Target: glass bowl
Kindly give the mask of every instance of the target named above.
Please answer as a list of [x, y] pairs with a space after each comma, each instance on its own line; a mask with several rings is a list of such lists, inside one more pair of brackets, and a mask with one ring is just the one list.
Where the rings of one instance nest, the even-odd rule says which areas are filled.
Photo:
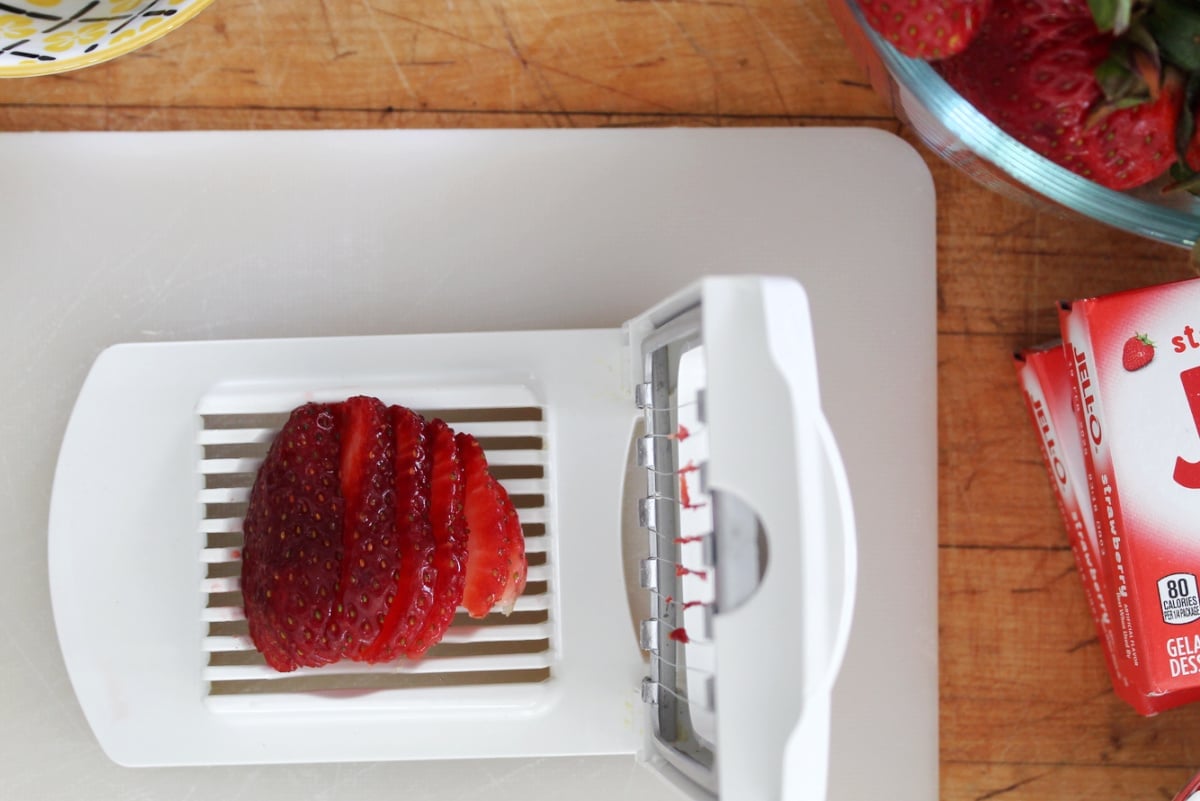
[[1130, 191], [1112, 191], [1057, 165], [1012, 138], [975, 109], [936, 73], [928, 63], [903, 56], [869, 28], [854, 0], [828, 0], [835, 20], [858, 61], [867, 69], [872, 84], [900, 119], [909, 125], [930, 149], [991, 189], [1025, 201], [1049, 202], [1123, 230], [1180, 247], [1193, 248], [1200, 233], [1200, 199], [1185, 192], [1162, 193], [1166, 178]]

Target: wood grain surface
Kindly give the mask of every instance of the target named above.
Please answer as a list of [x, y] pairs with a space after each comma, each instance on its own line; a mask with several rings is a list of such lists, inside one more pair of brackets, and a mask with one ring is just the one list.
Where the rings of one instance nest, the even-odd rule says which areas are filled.
[[987, 191], [925, 150], [872, 89], [823, 0], [315, 0], [218, 0], [195, 20], [156, 43], [108, 64], [54, 77], [0, 81], [0, 130], [141, 130], [283, 128], [822, 125], [867, 125], [898, 132], [924, 153], [938, 190], [940, 543], [941, 797], [949, 801], [1168, 800], [1200, 763], [1200, 707], [1175, 710], [1150, 720], [1137, 717], [1111, 694], [1070, 554], [1009, 361], [1012, 350], [1056, 336], [1055, 301], [1191, 276], [1184, 252]]

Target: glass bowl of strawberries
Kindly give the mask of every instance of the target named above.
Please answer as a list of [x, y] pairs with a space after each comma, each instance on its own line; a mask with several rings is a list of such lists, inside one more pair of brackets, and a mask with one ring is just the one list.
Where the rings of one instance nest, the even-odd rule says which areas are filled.
[[1195, 247], [1200, 234], [1200, 171], [1200, 144], [1195, 117], [1200, 94], [1200, 2], [1189, 0], [829, 0], [835, 20], [878, 92], [931, 149], [990, 187], [1016, 197], [1048, 201], [1119, 228], [1182, 247]]

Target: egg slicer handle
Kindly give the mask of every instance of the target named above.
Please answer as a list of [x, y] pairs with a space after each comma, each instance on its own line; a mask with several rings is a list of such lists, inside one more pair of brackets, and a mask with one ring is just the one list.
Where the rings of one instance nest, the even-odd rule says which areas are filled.
[[[833, 438], [820, 409], [816, 362], [807, 299], [801, 285], [790, 279], [755, 277], [711, 277], [660, 304], [628, 326], [635, 355], [673, 320], [698, 310], [706, 376], [702, 408], [709, 452], [704, 467], [705, 488], [712, 500], [715, 608], [712, 618], [715, 724], [712, 765], [704, 785], [723, 799], [824, 799], [826, 793], [831, 692], [848, 640], [855, 588], [856, 547], [848, 484]], [[696, 774], [658, 744], [666, 762], [694, 779]]]
[[841, 537], [840, 560], [836, 541], [830, 550], [829, 576], [841, 576], [841, 582], [830, 582], [830, 607], [837, 622], [833, 629], [826, 670], [811, 677], [813, 681], [805, 688], [805, 713], [788, 739], [784, 756], [783, 783], [781, 794], [782, 801], [803, 801], [826, 798], [832, 690], [845, 656], [850, 636], [856, 590], [857, 564], [857, 541], [848, 479], [831, 429], [823, 415], [819, 420], [822, 465], [828, 512], [827, 529], [832, 537]]
[[[798, 282], [768, 277], [754, 282], [720, 280], [703, 288], [703, 335], [709, 364], [706, 409], [710, 450], [709, 479], [714, 491], [735, 497], [756, 513], [766, 541], [767, 561], [757, 588], [738, 608], [720, 608], [714, 619], [720, 796], [724, 798], [783, 798], [785, 787], [792, 798], [824, 799], [827, 780], [830, 696], [852, 610], [855, 569], [848, 491], [838, 492], [838, 461], [821, 412], [817, 364], [807, 297]], [[802, 755], [801, 765], [793, 765], [788, 757]], [[718, 536], [717, 557], [721, 565], [721, 542]]]

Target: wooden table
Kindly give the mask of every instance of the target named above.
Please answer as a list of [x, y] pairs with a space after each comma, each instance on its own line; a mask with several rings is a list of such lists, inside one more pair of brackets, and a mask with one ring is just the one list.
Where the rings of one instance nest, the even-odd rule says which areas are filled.
[[1142, 720], [1110, 692], [1081, 589], [1008, 359], [1012, 350], [1056, 336], [1054, 301], [1191, 276], [1184, 252], [1007, 199], [983, 189], [923, 149], [872, 91], [839, 34], [824, 0], [445, 0], [325, 0], [303, 3], [268, 0], [219, 0], [194, 21], [158, 42], [109, 64], [55, 77], [0, 82], [0, 130], [126, 130], [286, 128], [817, 125], [873, 126], [897, 132], [922, 150], [939, 194], [939, 257], [941, 798], [949, 800], [1169, 799], [1200, 762], [1200, 706]]

